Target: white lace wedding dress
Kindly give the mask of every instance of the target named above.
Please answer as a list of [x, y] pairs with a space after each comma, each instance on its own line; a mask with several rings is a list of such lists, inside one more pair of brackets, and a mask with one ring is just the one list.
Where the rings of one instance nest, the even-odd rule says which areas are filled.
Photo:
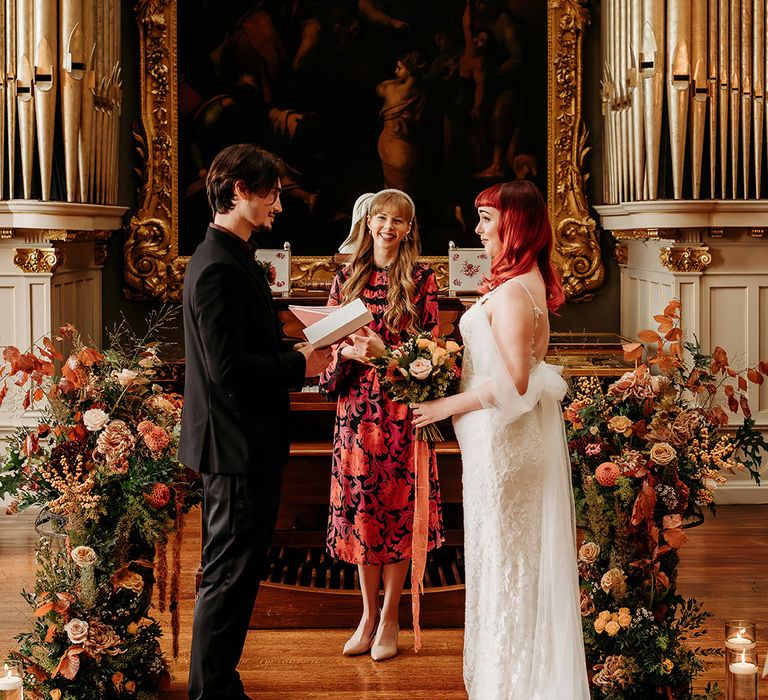
[[[532, 357], [528, 391], [521, 397], [508, 374], [496, 344], [484, 304], [488, 294], [465, 313], [459, 324], [465, 348], [461, 391], [476, 390], [485, 408], [454, 417], [454, 426], [462, 453], [466, 591], [464, 678], [470, 700], [589, 700], [579, 605], [573, 506], [569, 466], [560, 402], [567, 388], [557, 369]], [[537, 322], [542, 313], [531, 296]]]

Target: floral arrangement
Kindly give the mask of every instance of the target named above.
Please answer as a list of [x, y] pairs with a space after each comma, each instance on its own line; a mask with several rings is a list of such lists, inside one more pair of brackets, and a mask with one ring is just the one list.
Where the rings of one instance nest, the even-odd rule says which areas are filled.
[[[422, 332], [411, 337], [402, 345], [388, 349], [380, 356], [370, 361], [376, 369], [382, 387], [395, 401], [403, 403], [416, 403], [441, 398], [457, 392], [461, 371], [462, 348], [456, 342], [442, 338], [435, 338], [429, 333]], [[442, 441], [443, 438], [436, 426], [431, 425], [418, 431], [417, 438], [431, 442]]]
[[[25, 664], [26, 697], [65, 700], [80, 698], [129, 698], [159, 689], [167, 677], [167, 664], [158, 645], [162, 630], [149, 611], [155, 582], [161, 611], [170, 597], [175, 655], [178, 649], [178, 609], [182, 516], [202, 498], [197, 476], [175, 460], [181, 417], [182, 398], [162, 388], [159, 345], [149, 339], [171, 323], [174, 312], [162, 311], [150, 318], [146, 336], [138, 338], [123, 323], [110, 334], [110, 349], [102, 352], [85, 344], [72, 326], [61, 327], [59, 340], [72, 346], [66, 361], [50, 338], [44, 339], [39, 347], [24, 353], [9, 345], [3, 353], [4, 365], [0, 370], [0, 402], [14, 384], [24, 393], [23, 407], [41, 407], [41, 420], [35, 427], [20, 429], [9, 445], [0, 469], [0, 495], [11, 494], [14, 500], [10, 513], [31, 506], [42, 506], [47, 529], [38, 546], [35, 592], [23, 594], [34, 610], [34, 628], [17, 636], [20, 645], [14, 653]], [[167, 592], [167, 543], [175, 530], [170, 596]]]
[[[697, 340], [684, 342], [680, 322], [680, 303], [672, 300], [661, 315], [655, 316], [659, 331], [642, 331], [639, 342], [624, 346], [626, 358], [638, 362], [647, 344], [656, 347], [649, 359], [603, 390], [597, 378], [579, 378], [566, 414], [580, 544], [578, 555], [584, 637], [594, 699], [692, 698], [693, 678], [704, 669], [709, 657], [720, 654], [720, 650], [695, 646], [708, 615], [695, 600], [684, 600], [675, 590], [679, 548], [686, 543], [685, 525], [699, 518], [704, 505], [714, 510], [713, 492], [732, 472], [746, 471], [759, 483], [760, 450], [768, 447], [752, 421], [746, 394], [749, 381], [760, 385], [768, 374], [768, 362], [739, 372], [731, 367], [724, 349], [717, 347], [711, 357], [703, 354]], [[723, 403], [734, 413], [741, 411], [744, 419], [733, 435], [718, 430], [729, 422]], [[720, 696], [717, 686], [707, 686], [707, 699]]]

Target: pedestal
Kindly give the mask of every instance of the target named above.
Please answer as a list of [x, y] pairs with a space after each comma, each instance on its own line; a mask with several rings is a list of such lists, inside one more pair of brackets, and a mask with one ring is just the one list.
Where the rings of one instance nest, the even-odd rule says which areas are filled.
[[[0, 350], [11, 344], [24, 351], [57, 330], [63, 323], [70, 323], [99, 348], [102, 341], [102, 269], [107, 253], [107, 243], [112, 231], [121, 227], [124, 207], [12, 200], [0, 202], [0, 341]], [[0, 453], [4, 448], [1, 442], [19, 426], [36, 423], [40, 411], [33, 408], [23, 411], [21, 407], [21, 397], [10, 392], [0, 410]]]
[[[621, 335], [634, 338], [639, 330], [656, 327], [652, 315], [661, 313], [670, 298], [678, 298], [682, 304], [682, 325], [687, 337], [697, 336], [706, 352], [719, 345], [726, 349], [734, 367], [746, 367], [768, 358], [768, 201], [648, 201], [597, 207], [603, 228], [610, 230], [616, 242], [615, 252], [621, 273]], [[717, 492], [717, 503], [768, 503], [768, 490], [758, 487], [742, 473], [728, 477], [728, 483]], [[759, 387], [749, 384], [749, 400], [755, 421], [764, 432], [768, 432], [768, 384]], [[764, 458], [764, 468], [768, 468], [767, 454]]]

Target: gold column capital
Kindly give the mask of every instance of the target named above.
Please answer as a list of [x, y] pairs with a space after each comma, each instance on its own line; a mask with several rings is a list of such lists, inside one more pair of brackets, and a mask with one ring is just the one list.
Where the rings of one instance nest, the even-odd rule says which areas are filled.
[[712, 261], [712, 255], [708, 246], [687, 246], [683, 247], [665, 247], [660, 249], [660, 260], [663, 266], [673, 272], [680, 273], [700, 273], [705, 271]]
[[64, 259], [63, 251], [52, 248], [15, 248], [13, 262], [19, 269], [28, 274], [50, 274], [54, 272], [57, 267], [63, 263]]

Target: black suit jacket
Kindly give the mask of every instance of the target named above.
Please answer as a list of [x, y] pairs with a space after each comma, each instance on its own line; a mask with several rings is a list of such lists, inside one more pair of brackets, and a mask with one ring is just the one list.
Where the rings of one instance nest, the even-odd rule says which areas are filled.
[[270, 291], [265, 277], [242, 243], [231, 234], [209, 227], [206, 236], [189, 261], [184, 279], [183, 306], [186, 363], [183, 413], [178, 459], [195, 471], [217, 474], [251, 474], [281, 467], [287, 459], [289, 448], [289, 389], [302, 386], [306, 361], [301, 353], [281, 350], [281, 339]]

